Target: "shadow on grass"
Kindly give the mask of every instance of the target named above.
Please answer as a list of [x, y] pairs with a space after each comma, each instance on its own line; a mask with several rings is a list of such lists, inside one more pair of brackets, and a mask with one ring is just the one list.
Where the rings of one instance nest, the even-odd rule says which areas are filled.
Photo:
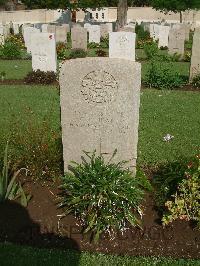
[[[28, 246], [36, 248], [48, 248], [52, 249], [56, 248], [61, 250], [74, 249], [78, 251], [80, 250], [79, 246], [76, 241], [69, 238], [60, 236], [54, 233], [41, 233], [40, 224], [33, 221], [30, 216], [26, 208], [17, 203], [13, 201], [9, 201], [0, 204], [0, 244], [8, 242], [13, 244], [22, 245]], [[68, 256], [67, 261], [68, 265], [79, 265], [79, 256], [77, 251], [75, 256]], [[73, 260], [73, 263], [70, 263], [70, 259]], [[4, 252], [6, 253], [5, 247]]]

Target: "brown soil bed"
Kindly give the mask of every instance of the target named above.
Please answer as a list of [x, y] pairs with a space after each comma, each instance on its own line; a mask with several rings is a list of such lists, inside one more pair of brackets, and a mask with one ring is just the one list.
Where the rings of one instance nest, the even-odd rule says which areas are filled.
[[119, 233], [115, 240], [110, 240], [108, 235], [103, 235], [99, 243], [95, 244], [90, 241], [90, 235], [84, 236], [80, 233], [82, 229], [79, 222], [74, 217], [70, 215], [62, 219], [59, 218], [63, 211], [56, 207], [58, 189], [57, 188], [58, 184], [35, 182], [30, 181], [25, 183], [25, 190], [30, 192], [33, 197], [26, 209], [16, 202], [8, 202], [0, 205], [0, 242], [8, 241], [14, 243], [39, 247], [53, 247], [65, 249], [71, 248], [83, 251], [88, 251], [115, 254], [124, 255], [126, 254], [134, 256], [168, 256], [176, 258], [200, 258], [200, 232], [187, 222], [178, 220], [174, 222], [169, 226], [165, 228], [162, 227], [159, 217], [154, 207], [154, 202], [150, 194], [145, 201], [145, 214], [143, 220], [143, 230], [133, 227], [129, 227], [123, 235]]

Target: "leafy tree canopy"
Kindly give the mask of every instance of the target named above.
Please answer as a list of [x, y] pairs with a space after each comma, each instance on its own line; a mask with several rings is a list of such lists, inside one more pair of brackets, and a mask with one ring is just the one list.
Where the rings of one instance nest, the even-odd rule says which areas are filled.
[[[90, 8], [114, 6], [116, 7], [118, 4], [118, 0], [78, 0], [73, 3], [69, 0], [22, 0], [23, 3], [29, 8], [41, 8], [58, 9], [56, 8], [64, 9], [71, 8], [69, 9], [82, 8]], [[150, 0], [128, 0], [128, 5], [131, 6], [142, 6], [149, 5]], [[0, 0], [0, 1], [4, 1], [2, 0]]]
[[191, 9], [199, 9], [200, 7], [200, 0], [151, 0], [151, 3], [152, 7], [156, 9], [156, 10], [160, 10], [165, 12], [172, 11], [176, 13], [179, 12]]

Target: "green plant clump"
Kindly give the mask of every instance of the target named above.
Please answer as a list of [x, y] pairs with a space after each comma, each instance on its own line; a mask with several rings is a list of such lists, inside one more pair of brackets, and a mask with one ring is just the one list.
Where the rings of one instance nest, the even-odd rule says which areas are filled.
[[153, 42], [151, 43], [146, 43], [144, 46], [144, 51], [148, 59], [152, 59], [157, 56], [158, 56], [158, 53], [159, 51], [157, 43]]
[[145, 77], [144, 81], [146, 85], [150, 88], [166, 89], [170, 89], [182, 87], [186, 82], [186, 81], [183, 76], [182, 76], [176, 71], [174, 71], [174, 70], [170, 63], [168, 65], [164, 65], [160, 62], [156, 62], [153, 60], [152, 60], [148, 69], [148, 71]]
[[68, 57], [70, 59], [81, 58], [85, 58], [87, 56], [87, 52], [81, 49], [75, 49], [71, 50], [71, 51]]
[[21, 49], [16, 45], [12, 42], [5, 42], [5, 44], [4, 45], [0, 47], [0, 58], [5, 59], [20, 59], [21, 57]]
[[28, 203], [31, 198], [31, 196], [30, 195], [26, 195], [22, 187], [21, 183], [16, 181], [16, 180], [22, 169], [18, 170], [12, 177], [9, 175], [9, 171], [8, 152], [8, 142], [5, 149], [4, 157], [2, 173], [0, 176], [0, 203], [4, 202], [7, 200], [15, 200], [19, 198], [20, 198], [21, 202], [21, 204], [25, 207], [27, 207]]
[[200, 226], [200, 156], [197, 156], [195, 160], [194, 160], [188, 165], [188, 169], [185, 175], [185, 178], [179, 184], [178, 188], [176, 192], [173, 196], [173, 200], [167, 201], [166, 204], [165, 204], [168, 210], [168, 213], [164, 215], [162, 220], [165, 225], [166, 225], [173, 221], [174, 220], [179, 219], [189, 221], [195, 221], [197, 224], [199, 228]]
[[85, 152], [89, 161], [82, 157], [82, 163], [80, 164], [73, 162], [73, 166], [71, 166], [70, 172], [67, 173], [62, 180], [62, 190], [60, 207], [64, 207], [64, 216], [70, 213], [75, 215], [82, 223], [84, 229], [84, 233], [91, 232], [95, 242], [99, 240], [100, 234], [108, 232], [110, 236], [114, 236], [115, 230], [125, 230], [128, 221], [132, 226], [140, 226], [140, 219], [143, 213], [142, 206], [142, 202], [144, 198], [144, 189], [150, 189], [151, 187], [145, 176], [139, 172], [135, 177], [130, 170], [124, 168], [126, 162], [120, 162], [116, 164], [110, 162], [116, 153], [116, 150], [110, 160], [106, 162], [102, 154], [97, 156], [95, 152], [90, 156], [89, 153]]

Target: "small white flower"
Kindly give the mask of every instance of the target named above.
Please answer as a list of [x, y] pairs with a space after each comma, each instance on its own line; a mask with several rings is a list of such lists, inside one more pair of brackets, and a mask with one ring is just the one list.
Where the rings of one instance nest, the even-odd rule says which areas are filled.
[[167, 134], [167, 135], [163, 137], [163, 140], [166, 142], [172, 141], [171, 140], [175, 137], [169, 134]]

